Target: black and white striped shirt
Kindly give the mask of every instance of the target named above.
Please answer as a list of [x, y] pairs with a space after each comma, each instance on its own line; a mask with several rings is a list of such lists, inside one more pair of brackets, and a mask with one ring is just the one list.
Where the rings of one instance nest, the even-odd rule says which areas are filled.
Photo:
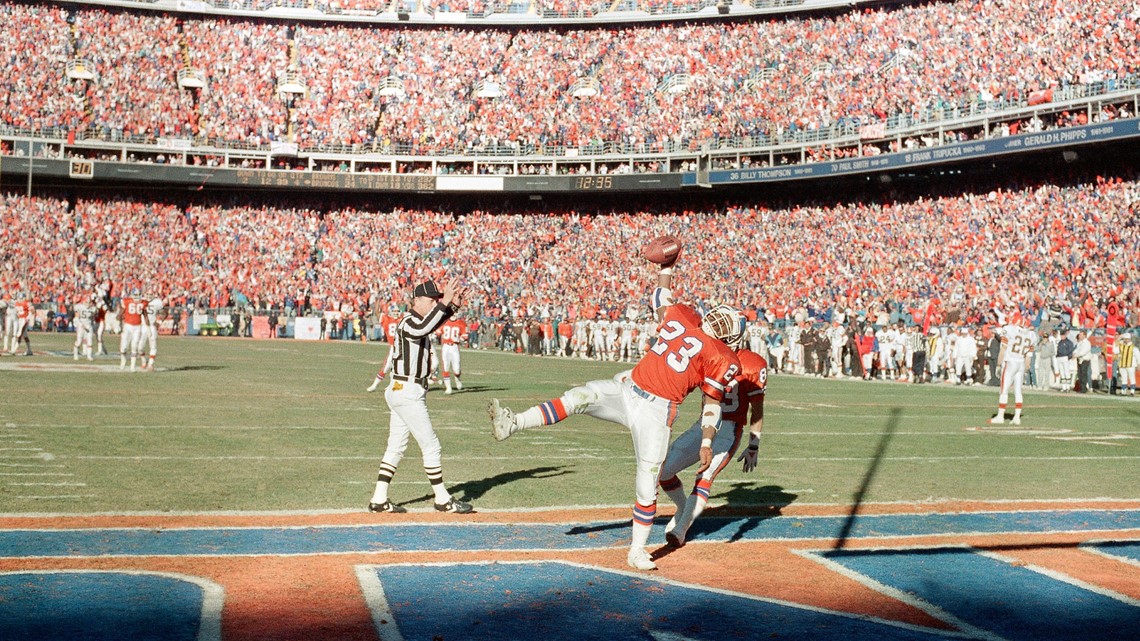
[[395, 377], [406, 377], [412, 380], [422, 381], [428, 377], [432, 371], [430, 341], [431, 335], [456, 312], [456, 307], [436, 303], [432, 310], [425, 317], [420, 317], [413, 312], [401, 319], [397, 325], [395, 332], [394, 350], [392, 372]]

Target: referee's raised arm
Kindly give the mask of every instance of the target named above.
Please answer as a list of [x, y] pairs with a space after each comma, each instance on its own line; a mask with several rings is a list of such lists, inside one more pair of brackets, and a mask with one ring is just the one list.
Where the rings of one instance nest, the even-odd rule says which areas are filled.
[[413, 338], [420, 338], [429, 336], [459, 309], [465, 289], [457, 279], [452, 279], [445, 286], [441, 293], [433, 279], [416, 286], [413, 292], [412, 310], [413, 314], [406, 318], [398, 330]]

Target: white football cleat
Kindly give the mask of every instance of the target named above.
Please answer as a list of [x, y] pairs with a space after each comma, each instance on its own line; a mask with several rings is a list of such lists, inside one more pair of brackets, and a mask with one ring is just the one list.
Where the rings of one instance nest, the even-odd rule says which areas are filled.
[[1014, 425], [1020, 425], [1021, 423], [1020, 417], [1015, 417], [1011, 419], [1011, 424]]
[[502, 441], [508, 438], [519, 429], [515, 420], [514, 412], [508, 408], [501, 406], [499, 400], [492, 398], [488, 407], [488, 412], [493, 424], [493, 435], [496, 441]]
[[379, 379], [374, 379], [373, 383], [368, 387], [366, 391], [370, 393], [375, 392], [378, 387], [381, 380]]
[[627, 564], [634, 569], [645, 571], [656, 570], [657, 566], [650, 556], [647, 550], [643, 547], [630, 548], [627, 558]]
[[993, 417], [987, 422], [992, 425], [999, 425], [1004, 424], [1004, 417], [999, 415]]

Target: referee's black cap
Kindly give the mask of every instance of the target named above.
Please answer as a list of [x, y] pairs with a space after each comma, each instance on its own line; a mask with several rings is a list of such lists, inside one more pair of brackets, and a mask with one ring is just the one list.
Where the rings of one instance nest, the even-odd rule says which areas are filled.
[[428, 280], [414, 287], [413, 297], [427, 297], [435, 299], [439, 299], [443, 297], [443, 293], [439, 289], [434, 280]]

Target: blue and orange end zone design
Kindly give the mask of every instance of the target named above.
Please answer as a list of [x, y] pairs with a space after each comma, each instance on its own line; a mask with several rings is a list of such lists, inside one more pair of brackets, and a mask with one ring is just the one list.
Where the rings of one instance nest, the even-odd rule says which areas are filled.
[[[790, 506], [765, 514], [715, 512], [697, 521], [683, 549], [656, 548], [659, 572], [631, 572], [624, 563], [629, 530], [628, 510], [481, 513], [465, 517], [420, 513], [402, 515], [344, 514], [0, 517], [0, 640], [13, 641], [57, 639], [270, 640], [303, 639], [442, 641], [465, 639], [644, 639], [658, 641], [749, 639], [1121, 639], [1140, 631], [1140, 502], [865, 505], [855, 517], [836, 507]], [[650, 541], [663, 542], [660, 520]]]

